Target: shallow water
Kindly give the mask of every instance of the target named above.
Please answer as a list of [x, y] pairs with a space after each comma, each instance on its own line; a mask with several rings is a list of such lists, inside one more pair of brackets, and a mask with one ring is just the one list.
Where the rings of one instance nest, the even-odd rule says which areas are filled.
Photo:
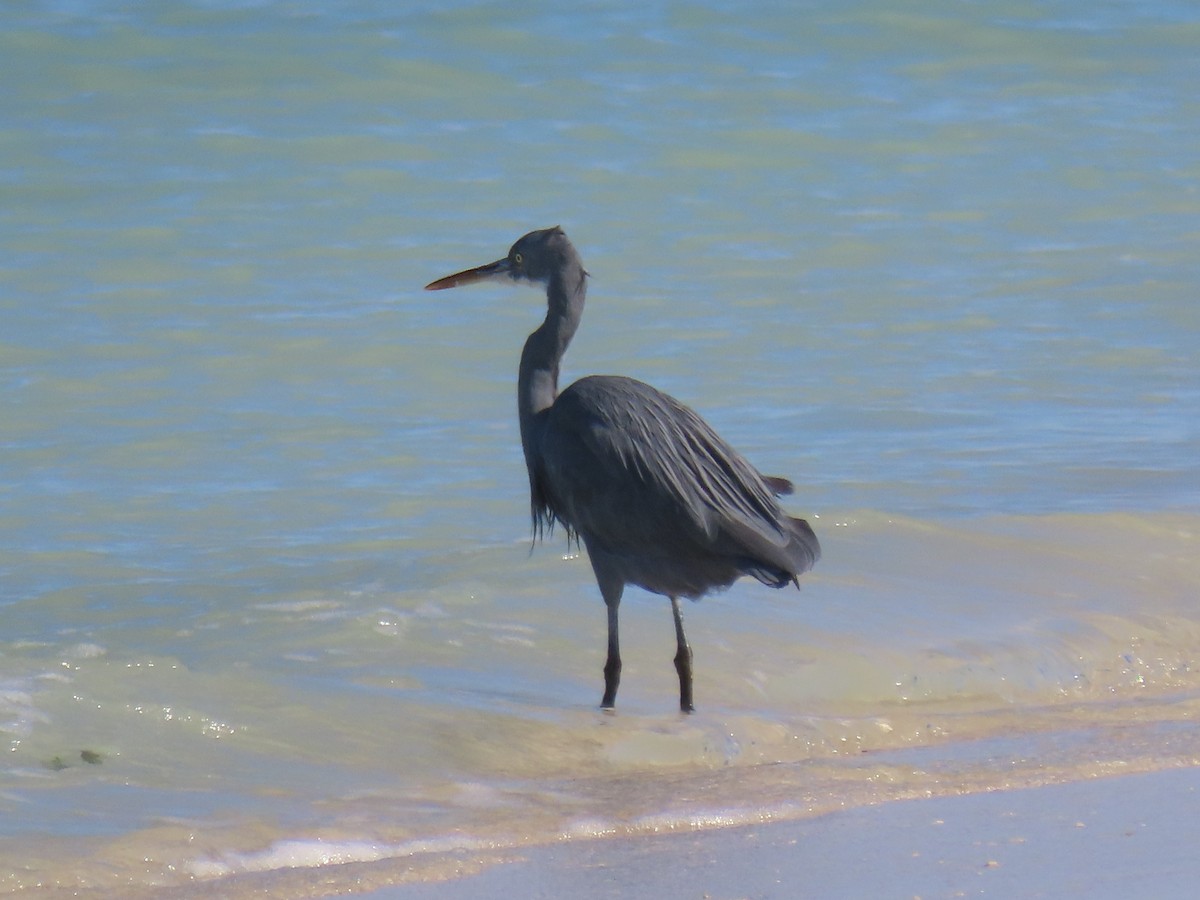
[[[0, 889], [247, 892], [273, 885], [319, 894], [363, 877], [348, 861], [396, 863], [378, 878], [440, 876], [423, 852], [732, 822], [902, 796], [1076, 777], [1200, 758], [1191, 724], [1200, 690], [1200, 482], [1198, 69], [1200, 18], [1189, 4], [1005, 3], [935, 4], [907, 14], [882, 3], [688, 7], [430, 4], [28, 3], [0, 11], [0, 321], [0, 742]], [[563, 376], [612, 371], [646, 379], [697, 408], [760, 468], [798, 482], [788, 507], [812, 521], [826, 553], [799, 593], [743, 583], [688, 610], [699, 713], [677, 716], [671, 621], [663, 600], [631, 589], [623, 605], [625, 671], [617, 714], [599, 714], [605, 618], [587, 563], [556, 538], [529, 552], [526, 487], [512, 398], [519, 344], [541, 316], [536, 293], [493, 287], [424, 293], [433, 277], [499, 257], [523, 231], [561, 222], [592, 273], [588, 312]]]

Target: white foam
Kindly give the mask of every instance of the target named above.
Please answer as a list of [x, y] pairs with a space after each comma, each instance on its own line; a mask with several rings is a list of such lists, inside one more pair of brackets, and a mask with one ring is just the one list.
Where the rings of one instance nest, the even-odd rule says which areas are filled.
[[49, 718], [35, 707], [34, 695], [23, 682], [16, 681], [0, 681], [0, 733], [6, 733], [17, 739], [29, 736], [35, 724], [48, 722]]
[[358, 840], [290, 839], [278, 841], [262, 851], [251, 853], [228, 853], [216, 858], [203, 858], [191, 861], [187, 866], [188, 871], [197, 878], [210, 879], [241, 873], [271, 871], [296, 868], [312, 868], [353, 863], [364, 863], [423, 854], [485, 849], [493, 845], [481, 841], [455, 836], [444, 836], [392, 844]]
[[255, 853], [230, 853], [214, 859], [198, 859], [187, 865], [194, 876], [201, 878], [214, 878], [241, 872], [260, 872], [291, 868], [308, 868], [356, 862], [369, 862], [379, 860], [395, 854], [395, 849], [371, 842], [363, 841], [284, 840], [275, 843], [266, 849]]
[[67, 658], [74, 659], [94, 659], [106, 655], [108, 651], [106, 648], [98, 644], [90, 642], [82, 642], [66, 649], [64, 654]]

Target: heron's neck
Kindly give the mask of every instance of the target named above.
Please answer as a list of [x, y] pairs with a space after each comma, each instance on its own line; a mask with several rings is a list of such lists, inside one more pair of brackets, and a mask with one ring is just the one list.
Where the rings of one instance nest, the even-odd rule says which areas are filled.
[[547, 286], [548, 311], [545, 320], [526, 340], [521, 358], [518, 383], [518, 403], [522, 440], [528, 452], [534, 422], [537, 415], [551, 406], [556, 398], [560, 363], [581, 321], [586, 293], [586, 276], [581, 267], [569, 267], [563, 274], [553, 276]]

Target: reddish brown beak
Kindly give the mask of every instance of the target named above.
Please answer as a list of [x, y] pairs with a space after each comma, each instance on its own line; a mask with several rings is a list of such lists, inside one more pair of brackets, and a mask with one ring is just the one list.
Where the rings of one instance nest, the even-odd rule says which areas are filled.
[[504, 258], [494, 262], [443, 277], [427, 285], [425, 290], [440, 290], [462, 286], [480, 281], [498, 278], [507, 278], [511, 268], [508, 258]]

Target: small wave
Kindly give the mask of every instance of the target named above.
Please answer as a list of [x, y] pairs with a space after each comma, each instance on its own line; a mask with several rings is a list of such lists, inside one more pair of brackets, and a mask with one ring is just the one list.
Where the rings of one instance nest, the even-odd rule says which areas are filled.
[[392, 844], [367, 840], [288, 839], [277, 841], [262, 851], [246, 853], [230, 853], [193, 860], [185, 868], [196, 878], [210, 880], [239, 874], [268, 872], [289, 869], [310, 868], [372, 862], [418, 855], [490, 849], [487, 841], [456, 836], [426, 838]]

